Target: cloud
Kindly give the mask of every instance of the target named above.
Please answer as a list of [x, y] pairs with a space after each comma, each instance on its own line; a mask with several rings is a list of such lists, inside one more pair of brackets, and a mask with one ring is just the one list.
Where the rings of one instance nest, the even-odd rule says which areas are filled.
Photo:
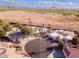
[[52, 1], [39, 1], [39, 4], [44, 4], [51, 5], [55, 4], [56, 5], [77, 5], [75, 3], [70, 1], [71, 2], [64, 2]]
[[4, 0], [4, 2], [10, 1], [8, 0]]
[[7, 2], [13, 2], [17, 0], [0, 0], [0, 1]]
[[53, 7], [62, 8], [69, 8], [78, 9], [79, 8], [78, 4], [79, 6], [78, 2], [69, 1], [65, 2], [64, 1], [60, 2], [62, 1], [52, 0], [54, 1], [49, 0], [45, 1], [47, 0], [41, 0], [43, 1], [39, 1], [40, 6], [41, 5], [45, 5], [49, 7]]

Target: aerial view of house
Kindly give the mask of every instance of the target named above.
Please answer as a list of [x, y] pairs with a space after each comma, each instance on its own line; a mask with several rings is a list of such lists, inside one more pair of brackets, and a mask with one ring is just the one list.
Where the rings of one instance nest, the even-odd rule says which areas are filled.
[[0, 0], [0, 58], [79, 58], [79, 1], [77, 0]]

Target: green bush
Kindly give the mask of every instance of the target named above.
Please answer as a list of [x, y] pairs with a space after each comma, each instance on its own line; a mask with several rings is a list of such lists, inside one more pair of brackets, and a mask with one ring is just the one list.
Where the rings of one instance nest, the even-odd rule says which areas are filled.
[[73, 44], [79, 44], [79, 36], [75, 36], [72, 41]]
[[11, 29], [10, 23], [9, 23], [6, 21], [0, 20], [0, 41], [9, 41], [9, 38], [5, 36], [7, 32]]
[[6, 34], [6, 32], [8, 32], [11, 28], [10, 24], [6, 21], [0, 20], [0, 35], [2, 36]]
[[21, 33], [23, 36], [27, 36], [25, 35], [29, 36], [33, 35], [33, 31], [31, 27], [24, 27], [21, 29]]

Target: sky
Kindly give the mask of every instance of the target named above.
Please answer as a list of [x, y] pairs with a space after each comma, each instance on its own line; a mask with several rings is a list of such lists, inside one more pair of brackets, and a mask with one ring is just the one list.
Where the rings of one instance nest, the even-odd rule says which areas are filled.
[[10, 6], [23, 7], [34, 7], [32, 8], [37, 7], [40, 8], [38, 7], [45, 8], [68, 8], [79, 9], [79, 0], [0, 0], [0, 6]]

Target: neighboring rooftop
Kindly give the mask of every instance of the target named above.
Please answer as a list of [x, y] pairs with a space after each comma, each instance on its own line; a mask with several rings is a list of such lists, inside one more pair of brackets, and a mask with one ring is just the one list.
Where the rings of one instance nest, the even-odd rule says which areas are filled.
[[67, 57], [72, 58], [79, 58], [79, 44], [77, 47], [74, 45], [70, 43], [66, 43], [66, 46], [64, 47], [65, 55], [66, 53]]

